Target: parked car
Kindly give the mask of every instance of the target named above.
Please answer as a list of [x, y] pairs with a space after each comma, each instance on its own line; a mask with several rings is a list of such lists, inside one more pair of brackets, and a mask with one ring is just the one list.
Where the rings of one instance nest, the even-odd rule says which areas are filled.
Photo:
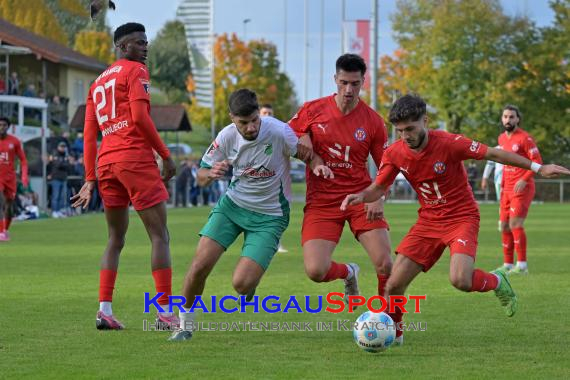
[[191, 154], [192, 153], [192, 149], [188, 144], [182, 143], [170, 143], [172, 144], [167, 144], [167, 148], [169, 149], [171, 153], [174, 157], [179, 156], [187, 156]]
[[305, 182], [306, 176], [306, 166], [302, 161], [296, 160], [292, 160], [291, 163], [291, 169], [290, 174], [292, 182]]

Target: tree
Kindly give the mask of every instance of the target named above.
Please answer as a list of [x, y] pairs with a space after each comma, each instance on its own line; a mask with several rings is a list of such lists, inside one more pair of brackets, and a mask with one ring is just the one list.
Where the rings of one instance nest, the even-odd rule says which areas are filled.
[[153, 84], [160, 88], [167, 96], [170, 102], [175, 103], [180, 103], [188, 100], [186, 88], [186, 80], [191, 71], [185, 34], [184, 27], [182, 23], [178, 21], [172, 21], [166, 23], [152, 42], [149, 47], [149, 53], [148, 62], [149, 70]]
[[[279, 72], [279, 63], [275, 46], [265, 41], [250, 41], [247, 45], [235, 35], [223, 34], [217, 38], [214, 46], [215, 64], [214, 72], [215, 90], [214, 103], [215, 115], [215, 124], [218, 129], [230, 123], [227, 106], [229, 95], [234, 91], [240, 88], [248, 88], [256, 92], [260, 103], [271, 103], [275, 111], [276, 117], [287, 120], [292, 116], [297, 107], [292, 83], [285, 73]], [[193, 97], [189, 112], [194, 124], [210, 128], [210, 110], [197, 105]], [[193, 81], [191, 76], [187, 82], [189, 91], [193, 89]]]
[[115, 57], [114, 52], [114, 47], [112, 43], [112, 38], [108, 33], [92, 30], [83, 30], [76, 36], [74, 50], [103, 62], [110, 64], [114, 61]]

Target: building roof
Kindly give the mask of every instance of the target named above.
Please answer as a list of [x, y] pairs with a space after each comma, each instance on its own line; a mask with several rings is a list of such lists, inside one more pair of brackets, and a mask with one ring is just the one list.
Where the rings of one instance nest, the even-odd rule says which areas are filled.
[[84, 69], [100, 72], [105, 70], [108, 66], [107, 64], [82, 54], [56, 42], [19, 27], [0, 17], [0, 41], [5, 44], [28, 48], [40, 59], [44, 59], [55, 63], [59, 63]]
[[[158, 131], [164, 132], [171, 131], [189, 131], [193, 130], [185, 109], [182, 105], [155, 105], [151, 107], [151, 117]], [[78, 130], [83, 130], [85, 117], [85, 105], [81, 105], [77, 109], [75, 114], [70, 124], [70, 128]]]

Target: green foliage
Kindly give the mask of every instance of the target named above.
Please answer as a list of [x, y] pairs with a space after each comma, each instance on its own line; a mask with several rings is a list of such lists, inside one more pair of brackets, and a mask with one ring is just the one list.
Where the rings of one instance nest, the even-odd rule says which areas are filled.
[[393, 29], [400, 48], [396, 57], [382, 57], [379, 79], [385, 81], [379, 88], [379, 97], [383, 105], [389, 104], [394, 93], [418, 92], [436, 109], [435, 120], [445, 122], [449, 131], [468, 135], [493, 146], [501, 129], [498, 121], [504, 104], [518, 104], [524, 115], [524, 128], [534, 135], [546, 160], [570, 160], [570, 124], [567, 119], [570, 113], [569, 28], [570, 0], [557, 0], [550, 2], [557, 18], [553, 26], [539, 28], [527, 18], [505, 16], [498, 0], [471, 1], [467, 0], [399, 0], [397, 13], [393, 17]]
[[168, 98], [171, 103], [180, 103], [188, 100], [186, 85], [186, 80], [191, 71], [185, 34], [184, 27], [182, 23], [178, 21], [170, 21], [165, 24], [156, 37], [151, 43], [149, 47], [148, 65], [153, 85], [159, 87], [162, 91], [166, 93]]

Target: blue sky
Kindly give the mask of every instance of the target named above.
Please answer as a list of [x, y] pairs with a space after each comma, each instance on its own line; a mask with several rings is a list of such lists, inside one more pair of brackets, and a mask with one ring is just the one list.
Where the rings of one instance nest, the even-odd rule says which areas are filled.
[[[293, 81], [299, 101], [304, 101], [304, 21], [303, 14], [305, 0], [215, 0], [215, 33], [234, 32], [241, 38], [254, 39], [265, 39], [276, 44], [282, 63], [285, 40], [287, 41], [286, 72]], [[324, 61], [322, 75], [320, 71], [321, 0], [309, 0], [309, 77], [308, 100], [332, 93], [335, 89], [333, 79], [335, 60], [341, 52], [341, 0], [324, 0]], [[116, 0], [117, 12], [108, 12], [108, 20], [111, 27], [115, 28], [123, 23], [131, 21], [142, 22], [146, 27], [148, 36], [151, 40], [167, 21], [174, 19], [179, 0], [144, 1], [136, 0]], [[500, 0], [508, 15], [527, 15], [540, 26], [549, 25], [554, 17], [547, 0]], [[395, 0], [379, 0], [379, 55], [391, 54], [397, 46], [392, 39], [389, 15], [395, 11]], [[346, 4], [345, 16], [347, 20], [368, 19], [371, 13], [371, 0], [345, 0]], [[287, 2], [287, 33], [285, 37], [285, 2]], [[243, 20], [250, 19], [245, 30]], [[320, 93], [322, 79], [323, 94]]]

